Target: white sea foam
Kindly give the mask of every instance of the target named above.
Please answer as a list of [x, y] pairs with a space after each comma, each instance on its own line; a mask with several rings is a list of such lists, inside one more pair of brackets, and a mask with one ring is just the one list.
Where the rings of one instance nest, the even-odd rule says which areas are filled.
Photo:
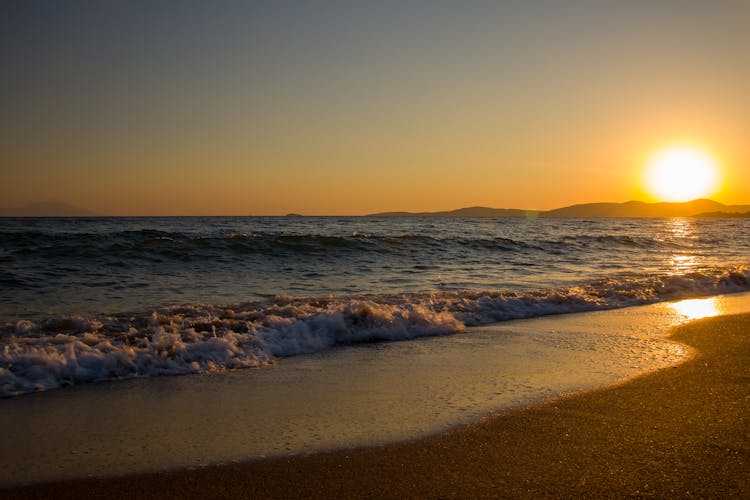
[[750, 290], [750, 268], [736, 267], [730, 269], [666, 276], [633, 276], [607, 279], [580, 286], [523, 292], [499, 291], [444, 291], [424, 293], [351, 297], [303, 298], [280, 296], [271, 300], [223, 306], [198, 304], [165, 308], [149, 313], [88, 317], [57, 317], [38, 322], [23, 320], [3, 325], [0, 347], [0, 395], [4, 397], [65, 386], [105, 380], [211, 372], [268, 365], [280, 357], [323, 351], [337, 345], [356, 342], [400, 340], [462, 331], [466, 326], [547, 315], [623, 307], [697, 296]]

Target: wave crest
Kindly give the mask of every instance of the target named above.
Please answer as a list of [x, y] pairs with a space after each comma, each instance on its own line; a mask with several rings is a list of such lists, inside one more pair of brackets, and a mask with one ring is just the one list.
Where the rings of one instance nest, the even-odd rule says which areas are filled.
[[57, 317], [38, 322], [21, 320], [0, 326], [0, 396], [5, 397], [77, 384], [116, 379], [211, 372], [272, 364], [280, 357], [324, 351], [338, 345], [359, 342], [400, 340], [459, 332], [468, 326], [529, 317], [623, 307], [704, 295], [750, 290], [750, 268], [740, 266], [679, 275], [633, 275], [604, 279], [579, 286], [536, 290], [530, 292], [465, 290], [349, 297], [305, 297], [278, 296], [266, 301], [224, 305], [193, 304], [163, 308], [149, 313], [127, 313], [97, 317]]

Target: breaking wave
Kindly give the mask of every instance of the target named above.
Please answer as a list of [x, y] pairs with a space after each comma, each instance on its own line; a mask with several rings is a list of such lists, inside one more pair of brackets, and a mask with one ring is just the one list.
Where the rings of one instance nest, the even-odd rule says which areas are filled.
[[338, 345], [360, 342], [392, 341], [459, 332], [469, 326], [522, 318], [624, 307], [697, 296], [746, 291], [750, 288], [750, 267], [740, 266], [729, 268], [716, 268], [680, 275], [627, 275], [603, 279], [578, 286], [522, 291], [495, 290], [483, 291], [438, 291], [418, 293], [306, 298], [280, 295], [269, 300], [226, 305], [195, 304], [169, 307], [142, 313], [125, 313], [93, 317], [53, 317], [38, 321], [22, 320], [0, 326], [0, 396], [5, 397], [66, 386], [108, 380], [211, 372], [268, 365], [283, 357], [324, 351]]

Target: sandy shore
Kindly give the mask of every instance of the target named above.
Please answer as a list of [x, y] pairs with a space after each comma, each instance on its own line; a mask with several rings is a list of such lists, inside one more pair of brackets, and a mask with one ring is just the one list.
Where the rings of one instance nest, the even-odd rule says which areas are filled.
[[622, 385], [560, 399], [542, 405], [498, 414], [480, 423], [429, 438], [377, 448], [352, 450], [164, 473], [39, 485], [0, 491], [2, 498], [225, 498], [468, 497], [610, 497], [614, 496], [709, 497], [744, 496], [750, 489], [750, 314], [700, 320], [675, 330], [674, 339], [697, 348], [697, 356], [687, 363], [631, 380]]

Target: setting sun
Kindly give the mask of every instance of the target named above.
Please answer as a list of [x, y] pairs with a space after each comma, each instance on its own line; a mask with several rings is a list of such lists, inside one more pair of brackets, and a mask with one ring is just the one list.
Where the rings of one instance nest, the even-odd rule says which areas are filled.
[[717, 164], [707, 153], [697, 148], [680, 146], [667, 148], [657, 153], [648, 164], [646, 175], [647, 189], [656, 197], [664, 201], [677, 202], [682, 202], [708, 196], [714, 193], [717, 187], [719, 175]]

